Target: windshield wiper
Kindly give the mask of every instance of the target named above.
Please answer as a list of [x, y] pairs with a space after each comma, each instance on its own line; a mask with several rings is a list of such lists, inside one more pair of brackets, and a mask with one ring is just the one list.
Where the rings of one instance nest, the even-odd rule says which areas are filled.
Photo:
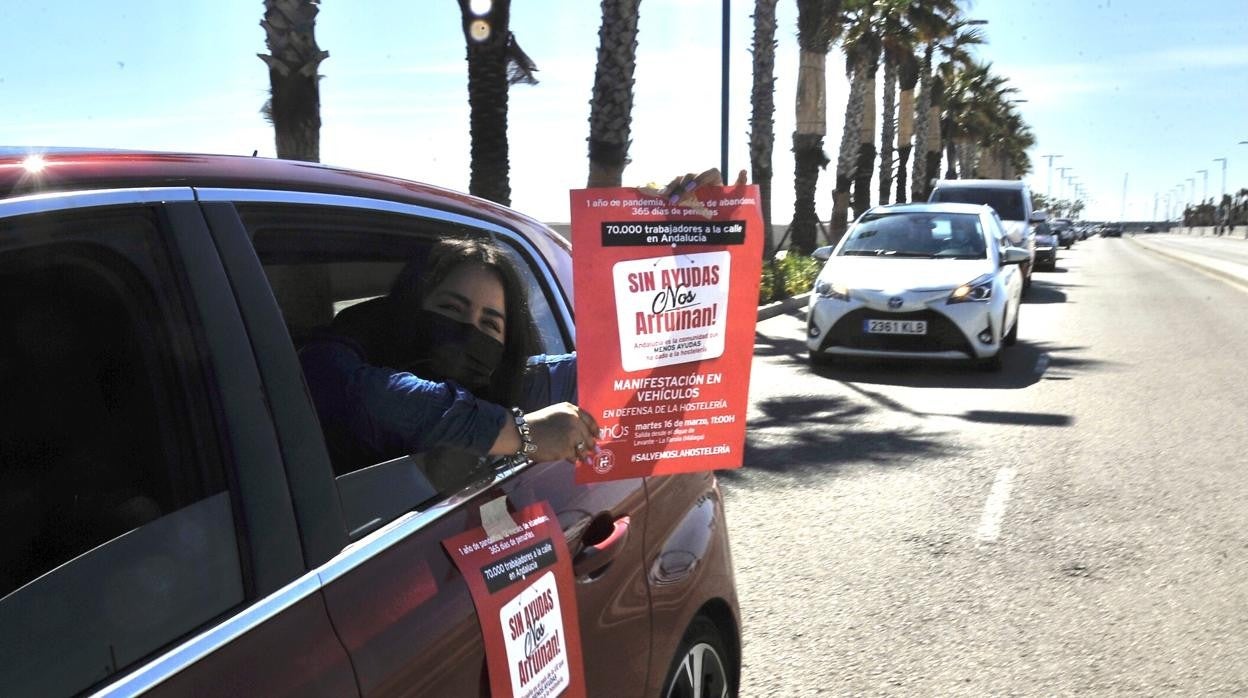
[[840, 253], [844, 256], [878, 256], [886, 252], [883, 250], [845, 250]]

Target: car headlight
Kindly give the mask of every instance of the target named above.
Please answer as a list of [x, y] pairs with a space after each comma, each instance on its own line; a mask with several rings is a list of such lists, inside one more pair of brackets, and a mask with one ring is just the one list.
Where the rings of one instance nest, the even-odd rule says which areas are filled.
[[980, 302], [989, 300], [992, 296], [993, 275], [986, 274], [956, 288], [949, 296], [947, 303], [952, 304], [966, 302]]
[[814, 288], [816, 295], [823, 298], [831, 298], [841, 300], [848, 300], [849, 289], [842, 285], [836, 284], [826, 279], [820, 278], [816, 280]]

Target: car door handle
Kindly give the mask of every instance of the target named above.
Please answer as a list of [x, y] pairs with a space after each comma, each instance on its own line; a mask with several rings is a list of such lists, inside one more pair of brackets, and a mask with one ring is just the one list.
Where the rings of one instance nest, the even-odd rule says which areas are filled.
[[[610, 530], [605, 537], [592, 543], [587, 543], [573, 559], [573, 570], [576, 577], [592, 576], [600, 572], [608, 565], [616, 559], [625, 548], [631, 521], [629, 516], [622, 516], [614, 521]], [[588, 536], [594, 531], [595, 526], [591, 525], [587, 532]]]

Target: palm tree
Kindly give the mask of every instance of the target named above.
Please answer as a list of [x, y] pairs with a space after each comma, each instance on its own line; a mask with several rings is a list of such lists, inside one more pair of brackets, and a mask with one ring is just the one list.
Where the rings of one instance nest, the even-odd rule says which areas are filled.
[[[846, 55], [846, 72], [850, 85], [840, 146], [838, 153], [831, 225], [833, 237], [838, 240], [847, 229], [851, 187], [858, 173], [862, 138], [868, 105], [873, 101], [874, 90], [870, 89], [869, 80], [873, 79], [875, 68], [870, 63], [879, 61], [872, 58], [868, 40], [869, 30], [863, 25], [868, 25], [872, 16], [871, 0], [849, 0], [843, 20], [849, 27], [843, 49]], [[868, 131], [873, 134], [873, 126], [868, 126]], [[866, 166], [869, 170], [872, 165], [869, 161]]]
[[509, 154], [507, 134], [507, 109], [509, 85], [518, 83], [537, 84], [533, 74], [537, 68], [519, 46], [509, 28], [509, 0], [495, 0], [486, 12], [479, 14], [473, 11], [468, 0], [457, 0], [461, 10], [462, 26], [467, 46], [468, 84], [470, 115], [471, 164], [469, 190], [471, 194], [505, 205], [510, 205]]
[[847, 73], [850, 80], [850, 91], [846, 106], [846, 121], [838, 158], [837, 187], [834, 193], [833, 228], [838, 235], [847, 225], [845, 206], [852, 184], [854, 217], [861, 215], [870, 205], [870, 189], [875, 157], [875, 89], [881, 50], [879, 21], [885, 0], [848, 0], [845, 13], [846, 35], [843, 43]]
[[[956, 0], [890, 0], [891, 5], [884, 32], [884, 58], [887, 84], [890, 63], [894, 64], [900, 88], [900, 93], [897, 129], [898, 143], [896, 201], [903, 202], [907, 200], [907, 167], [912, 149], [912, 140], [925, 140], [925, 129], [915, 129], [916, 106], [915, 101], [915, 90], [920, 78], [920, 61], [916, 54], [919, 47], [945, 35], [951, 30], [951, 23], [960, 11]], [[885, 107], [887, 111], [892, 92], [885, 90]], [[884, 136], [882, 150], [892, 139]], [[883, 128], [891, 129], [891, 124], [886, 117]], [[881, 198], [882, 203], [888, 200], [886, 192]], [[927, 64], [930, 73], [930, 57]], [[920, 95], [929, 99], [931, 95]], [[891, 176], [891, 165], [888, 170]]]
[[898, 77], [900, 90], [898, 128], [898, 150], [896, 172], [896, 202], [901, 203], [908, 201], [907, 176], [907, 167], [913, 146], [912, 142], [917, 136], [914, 126], [916, 109], [914, 94], [920, 76], [920, 64], [912, 47], [900, 55], [898, 63]]
[[923, 61], [920, 70], [920, 96], [916, 111], [916, 136], [915, 159], [912, 174], [912, 199], [925, 202], [930, 195], [932, 183], [939, 175], [941, 144], [941, 116], [943, 105], [944, 80], [933, 66], [937, 50], [944, 58], [943, 64], [950, 63], [965, 64], [972, 60], [968, 47], [985, 43], [982, 32], [964, 19], [956, 19], [956, 15], [946, 15], [946, 26], [933, 25], [933, 38], [925, 47]]
[[319, 109], [319, 64], [330, 55], [318, 47], [315, 38], [315, 23], [319, 0], [264, 0], [265, 12], [260, 24], [266, 32], [266, 46], [271, 53], [257, 55], [268, 65], [270, 80], [270, 97], [260, 111], [274, 126], [276, 153], [279, 158], [315, 162], [319, 162], [319, 132], [321, 124]]
[[589, 170], [588, 187], [612, 187], [621, 185], [623, 171], [629, 161], [628, 150], [630, 145], [631, 117], [639, 10], [639, 0], [602, 0], [602, 22], [599, 33], [599, 46], [591, 104], [588, 144]]
[[1004, 127], [1005, 115], [1010, 109], [1005, 97], [1016, 92], [1016, 88], [1007, 87], [1008, 79], [993, 72], [990, 63], [973, 62], [965, 67], [945, 65], [947, 91], [943, 130], [948, 158], [946, 178], [975, 178], [982, 175], [980, 164], [981, 151], [996, 132]]
[[840, 29], [840, 0], [798, 0], [798, 37], [800, 57], [796, 109], [796, 127], [793, 139], [795, 170], [794, 182], [795, 190], [794, 216], [790, 227], [793, 250], [808, 255], [814, 248], [818, 219], [815, 206], [815, 193], [819, 170], [827, 166], [829, 160], [823, 149], [823, 139], [826, 132], [826, 93], [825, 76], [826, 56]]
[[771, 202], [772, 160], [774, 140], [774, 113], [776, 26], [776, 7], [779, 0], [756, 0], [754, 16], [754, 34], [751, 52], [753, 57], [753, 84], [751, 96], [752, 112], [750, 123], [750, 151], [752, 179], [759, 187], [761, 212], [763, 220], [764, 237], [763, 260], [772, 259], [774, 253], [771, 237]]
[[887, 38], [885, 38], [884, 61], [883, 59], [884, 75], [882, 101], [879, 180], [878, 204], [888, 204], [892, 189], [894, 144], [896, 125], [896, 107], [898, 80], [898, 60], [894, 57], [890, 58]]

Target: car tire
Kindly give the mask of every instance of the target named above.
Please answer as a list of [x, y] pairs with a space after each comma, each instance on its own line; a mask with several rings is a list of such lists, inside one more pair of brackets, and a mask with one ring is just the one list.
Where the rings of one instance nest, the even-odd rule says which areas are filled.
[[[1016, 311], [1015, 321], [1007, 334], [1003, 337], [1003, 344], [1006, 346], [1013, 346], [1017, 343], [1019, 319], [1019, 315]], [[1001, 352], [997, 352], [999, 357]]]
[[699, 615], [692, 621], [681, 642], [668, 673], [662, 693], [663, 698], [736, 698], [738, 687], [731, 685], [730, 657], [718, 626], [707, 617]]

